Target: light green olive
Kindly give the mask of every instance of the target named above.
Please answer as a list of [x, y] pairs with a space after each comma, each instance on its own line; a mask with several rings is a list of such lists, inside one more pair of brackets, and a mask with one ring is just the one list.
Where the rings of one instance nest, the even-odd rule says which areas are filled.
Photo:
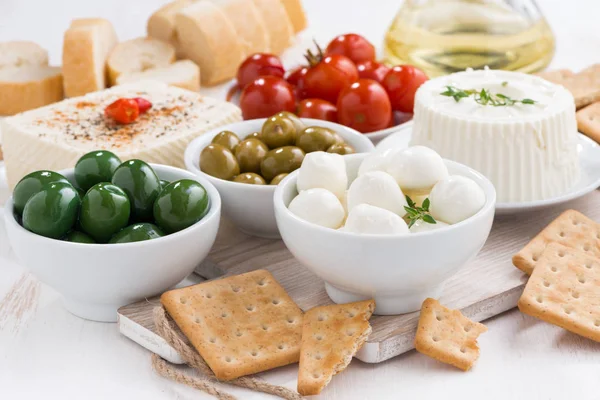
[[289, 174], [287, 173], [281, 173], [276, 176], [270, 181], [270, 185], [277, 185]]
[[245, 137], [245, 139], [249, 139], [252, 138], [257, 139], [262, 141], [262, 136], [261, 132], [253, 132]]
[[240, 143], [240, 138], [234, 133], [230, 131], [222, 131], [213, 138], [211, 143], [215, 144], [219, 144], [223, 146], [233, 152], [238, 144]]
[[284, 117], [290, 119], [294, 125], [295, 129], [295, 132], [296, 136], [305, 129], [306, 125], [302, 121], [296, 114], [286, 111], [282, 111], [277, 114], [277, 116], [282, 117]]
[[304, 129], [300, 135], [296, 138], [296, 146], [297, 146], [307, 153], [317, 151], [325, 151], [332, 145], [336, 143], [336, 139], [332, 130], [324, 127], [311, 126]]
[[293, 146], [286, 146], [269, 151], [261, 163], [261, 174], [266, 180], [270, 181], [278, 175], [285, 173], [289, 173], [297, 169], [301, 166], [305, 153], [300, 148]]
[[261, 176], [255, 173], [251, 172], [247, 172], [236, 176], [233, 180], [235, 182], [248, 184], [265, 185], [266, 183], [265, 179]]
[[334, 153], [342, 155], [353, 154], [355, 153], [355, 149], [351, 146], [345, 143], [336, 143], [332, 145], [327, 149], [328, 154], [329, 153]]
[[217, 178], [229, 180], [240, 173], [240, 167], [235, 157], [231, 151], [223, 146], [218, 144], [211, 144], [202, 149], [200, 160], [200, 168], [202, 172]]
[[296, 137], [296, 128], [291, 120], [288, 118], [280, 116], [274, 116], [269, 118], [264, 122], [261, 133], [262, 141], [271, 149], [273, 149], [284, 146], [293, 145]]
[[269, 150], [265, 144], [258, 139], [250, 138], [251, 139], [246, 139], [239, 143], [235, 150], [234, 154], [237, 160], [241, 172], [260, 172], [260, 164]]

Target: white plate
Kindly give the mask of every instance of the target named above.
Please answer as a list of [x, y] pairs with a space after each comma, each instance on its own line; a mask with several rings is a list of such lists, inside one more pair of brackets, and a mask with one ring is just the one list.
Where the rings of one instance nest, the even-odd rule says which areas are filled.
[[[561, 204], [576, 199], [585, 195], [600, 187], [600, 145], [581, 133], [579, 137], [578, 150], [580, 159], [581, 173], [581, 179], [569, 191], [559, 196], [548, 199], [528, 202], [500, 203], [496, 203], [496, 214], [500, 215], [517, 213], [527, 211], [532, 211]], [[384, 151], [390, 148], [404, 148], [409, 146], [412, 132], [412, 121], [403, 125], [399, 131], [382, 140], [376, 147], [376, 152]]]

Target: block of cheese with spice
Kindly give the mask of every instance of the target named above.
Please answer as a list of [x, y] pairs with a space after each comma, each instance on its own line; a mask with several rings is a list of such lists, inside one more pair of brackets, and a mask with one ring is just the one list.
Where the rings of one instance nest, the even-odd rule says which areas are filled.
[[139, 158], [146, 161], [184, 168], [183, 153], [188, 143], [194, 138], [215, 127], [240, 120], [241, 112], [236, 106], [230, 103], [202, 96], [195, 92], [177, 88], [162, 83], [145, 81], [139, 83], [123, 85], [86, 95], [65, 100], [55, 104], [23, 113], [0, 121], [3, 138], [3, 149], [9, 186], [13, 187], [25, 174], [42, 169], [58, 170], [72, 166], [80, 156], [94, 149], [111, 150], [123, 159]]

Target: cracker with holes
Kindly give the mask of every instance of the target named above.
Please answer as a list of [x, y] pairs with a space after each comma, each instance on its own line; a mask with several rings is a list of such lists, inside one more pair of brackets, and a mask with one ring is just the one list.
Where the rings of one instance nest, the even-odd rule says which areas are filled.
[[318, 395], [330, 381], [333, 376], [346, 368], [351, 363], [352, 358], [365, 342], [372, 331], [368, 321], [374, 311], [375, 305], [374, 299], [352, 303], [317, 307], [310, 310], [304, 315], [298, 382], [298, 392], [303, 395]]
[[488, 330], [482, 323], [472, 321], [463, 315], [457, 310], [451, 310], [441, 305], [437, 300], [429, 298], [423, 302], [422, 306], [415, 339], [415, 348], [419, 352], [440, 361], [454, 366], [465, 371], [471, 368], [479, 356], [479, 349], [477, 343], [478, 336]]
[[600, 342], [600, 260], [582, 252], [554, 243], [546, 248], [530, 278], [518, 303], [520, 311], [527, 314], [593, 340]]
[[181, 330], [211, 368], [219, 380], [229, 380], [297, 362], [299, 358], [302, 329], [302, 312], [285, 291], [267, 270], [258, 270], [249, 273], [233, 276], [167, 292], [161, 296], [161, 302]]
[[549, 244], [556, 242], [568, 247], [581, 250], [594, 256], [600, 258], [600, 224], [588, 218], [584, 215], [574, 210], [567, 210], [554, 220], [526, 245], [523, 249], [513, 256], [513, 264], [527, 274], [531, 275], [539, 258]]
[[584, 108], [577, 111], [576, 115], [578, 130], [586, 135], [595, 141], [600, 143], [600, 102], [597, 102]]

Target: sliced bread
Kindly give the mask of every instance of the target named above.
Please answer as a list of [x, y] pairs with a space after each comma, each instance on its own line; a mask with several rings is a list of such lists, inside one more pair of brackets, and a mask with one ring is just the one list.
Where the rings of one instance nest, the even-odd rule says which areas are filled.
[[140, 72], [122, 73], [117, 79], [117, 84], [122, 84], [139, 81], [150, 80], [163, 82], [170, 85], [193, 91], [199, 91], [200, 87], [200, 69], [195, 63], [189, 60], [180, 60], [168, 66], [151, 69]]
[[183, 8], [193, 3], [193, 0], [175, 0], [163, 6], [153, 13], [150, 17], [147, 24], [147, 30], [148, 36], [171, 43], [176, 49], [178, 58], [181, 58], [181, 54], [180, 47], [178, 42], [177, 33], [175, 25], [175, 17], [177, 12]]
[[37, 44], [33, 42], [25, 41], [12, 41], [10, 42], [0, 42], [0, 69], [5, 68], [33, 65], [44, 66], [48, 65], [48, 52]]
[[115, 30], [111, 23], [107, 20], [99, 18], [85, 18], [72, 21], [70, 28], [64, 33], [63, 50], [63, 74], [64, 92], [67, 97], [73, 97], [82, 95], [92, 92], [105, 89], [107, 85], [106, 73], [106, 62], [109, 54], [118, 42]]
[[257, 7], [267, 27], [270, 40], [270, 52], [276, 54], [280, 54], [292, 44], [294, 33], [292, 23], [286, 9], [280, 0], [252, 0]]
[[203, 0], [188, 6], [179, 11], [176, 16], [176, 23], [178, 38], [183, 55], [200, 66], [202, 85], [213, 85], [229, 79], [235, 76], [238, 67], [245, 55], [242, 44], [238, 36], [234, 25], [224, 12], [212, 2]]
[[0, 69], [0, 116], [4, 116], [11, 115], [53, 103], [63, 99], [63, 85], [61, 71], [60, 67], [39, 66], [33, 65], [28, 65], [24, 66]]
[[243, 49], [246, 56], [253, 53], [270, 51], [270, 40], [267, 28], [264, 20], [255, 4], [251, 1], [245, 0], [209, 0], [223, 11], [233, 24], [239, 39], [242, 43]]
[[299, 32], [305, 29], [307, 25], [306, 15], [304, 10], [302, 4], [301, 0], [281, 0], [291, 21], [293, 28], [295, 33]]
[[150, 69], [167, 66], [174, 62], [176, 58], [174, 46], [167, 42], [153, 38], [137, 38], [120, 43], [113, 49], [108, 58], [107, 65], [110, 84], [112, 85], [116, 84], [118, 76], [124, 73], [140, 72]]

